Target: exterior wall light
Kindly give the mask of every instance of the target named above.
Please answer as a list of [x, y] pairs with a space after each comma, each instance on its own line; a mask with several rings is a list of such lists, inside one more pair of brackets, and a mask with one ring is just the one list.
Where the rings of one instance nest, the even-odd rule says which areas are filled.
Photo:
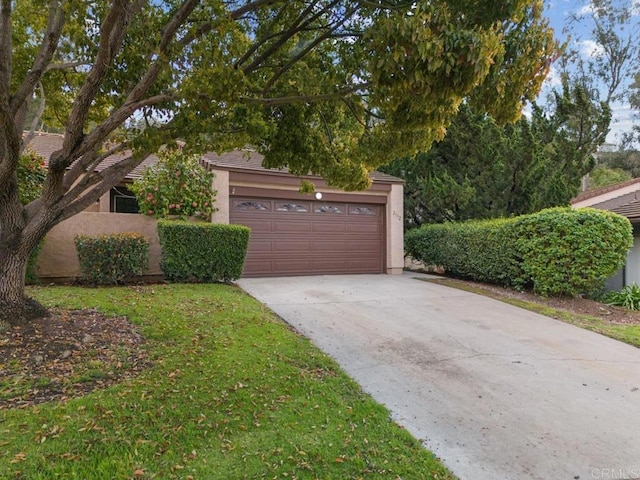
[[320, 192], [316, 192], [315, 195], [315, 199], [317, 200], [321, 200], [323, 198], [323, 194]]

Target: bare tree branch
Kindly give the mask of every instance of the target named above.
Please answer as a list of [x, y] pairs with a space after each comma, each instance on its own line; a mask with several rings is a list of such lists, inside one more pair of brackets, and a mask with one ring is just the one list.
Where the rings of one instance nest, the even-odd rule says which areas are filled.
[[126, 151], [128, 147], [127, 142], [122, 142], [99, 155], [96, 151], [89, 152], [83, 157], [76, 161], [66, 172], [64, 178], [63, 185], [65, 189], [71, 188], [75, 183], [81, 184], [77, 180], [84, 174], [91, 174], [104, 160], [113, 155]]
[[35, 113], [30, 126], [29, 132], [23, 136], [21, 148], [20, 153], [22, 154], [28, 145], [33, 139], [35, 136], [35, 132], [44, 112], [45, 108], [46, 100], [45, 95], [44, 88], [41, 81], [38, 81], [38, 88], [40, 96], [40, 103], [37, 112]]
[[65, 22], [65, 12], [61, 1], [51, 1], [47, 26], [41, 46], [31, 68], [28, 72], [24, 80], [12, 98], [10, 106], [12, 115], [15, 115], [21, 107], [23, 103], [33, 92], [37, 84], [40, 80], [52, 58], [57, 48], [59, 39]]
[[247, 3], [247, 4], [233, 11], [230, 16], [232, 19], [236, 20], [238, 19], [247, 13], [257, 10], [263, 7], [279, 3], [284, 0], [255, 0], [257, 1]]
[[62, 63], [50, 64], [45, 68], [45, 72], [57, 70], [65, 70], [82, 66], [88, 66], [91, 64], [86, 61], [77, 61], [73, 62], [68, 62]]
[[139, 0], [129, 3], [124, 0], [113, 0], [113, 3], [101, 27], [98, 52], [91, 68], [82, 86], [72, 107], [66, 127], [65, 136], [62, 150], [53, 155], [50, 161], [50, 169], [60, 171], [67, 167], [72, 151], [78, 147], [82, 139], [83, 129], [91, 104], [99, 90], [102, 83], [107, 75], [115, 57], [118, 54], [132, 17], [144, 6], [145, 0]]
[[360, 84], [347, 88], [343, 89], [333, 93], [314, 95], [300, 95], [284, 97], [262, 98], [241, 97], [239, 100], [246, 104], [251, 104], [269, 106], [298, 103], [312, 103], [336, 99], [340, 99], [344, 97], [352, 94], [359, 90], [366, 89], [369, 84]]
[[281, 78], [289, 69], [325, 40], [331, 37], [333, 33], [351, 18], [357, 11], [356, 7], [345, 13], [339, 21], [335, 22], [333, 26], [329, 27], [324, 33], [320, 35], [294, 56], [283, 66], [275, 73], [267, 83], [263, 90], [263, 94], [267, 94], [271, 89], [277, 80]]
[[[112, 185], [116, 185], [122, 181], [130, 171], [143, 162], [152, 153], [149, 152], [142, 154], [133, 155], [109, 167], [101, 172], [94, 172], [89, 175], [85, 182], [84, 194], [76, 192], [75, 196], [68, 194], [63, 199], [59, 217], [61, 221], [71, 217], [76, 214], [84, 210], [100, 199], [100, 197], [109, 191]], [[93, 186], [95, 187], [86, 193], [86, 188]]]
[[166, 57], [170, 44], [175, 38], [176, 33], [197, 6], [200, 0], [186, 0], [176, 11], [168, 23], [164, 27], [160, 41], [160, 49], [159, 54], [138, 82], [129, 93], [124, 104], [115, 111], [83, 140], [82, 145], [78, 146], [76, 156], [83, 156], [87, 153], [100, 147], [111, 133], [116, 129], [139, 108], [167, 101], [175, 100], [175, 97], [169, 94], [158, 95], [145, 99], [141, 99], [156, 80], [162, 69], [166, 64]]
[[12, 71], [12, 35], [11, 20], [12, 4], [11, 0], [2, 0], [0, 7], [0, 109], [7, 107], [9, 102], [10, 87]]
[[322, 9], [312, 15], [308, 18], [306, 18], [313, 10], [316, 4], [312, 3], [302, 12], [287, 31], [283, 33], [281, 37], [263, 52], [248, 65], [242, 68], [243, 72], [247, 74], [255, 70], [259, 65], [276, 52], [292, 37], [298, 32], [305, 28], [312, 23], [337, 4], [340, 0], [335, 0]]

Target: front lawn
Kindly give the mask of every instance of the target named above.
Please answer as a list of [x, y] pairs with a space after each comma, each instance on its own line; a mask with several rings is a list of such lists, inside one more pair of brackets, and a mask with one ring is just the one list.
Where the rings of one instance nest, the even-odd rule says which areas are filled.
[[91, 289], [64, 287], [35, 288], [29, 293], [47, 305], [69, 309], [94, 308], [109, 315], [125, 315], [140, 327], [152, 365], [138, 376], [80, 398], [44, 403], [33, 407], [0, 410], [0, 478], [7, 479], [249, 479], [453, 479], [440, 462], [405, 431], [391, 421], [387, 410], [373, 401], [326, 356], [276, 318], [270, 311], [235, 287], [216, 285], [157, 285], [153, 286]]

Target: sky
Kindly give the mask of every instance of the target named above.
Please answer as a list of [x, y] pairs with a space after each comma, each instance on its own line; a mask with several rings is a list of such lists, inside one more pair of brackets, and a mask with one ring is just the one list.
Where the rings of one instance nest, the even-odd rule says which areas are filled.
[[[583, 11], [589, 8], [589, 0], [544, 0], [545, 8], [545, 15], [549, 18], [550, 24], [554, 29], [556, 33], [556, 38], [562, 41], [566, 41], [566, 34], [562, 32], [568, 21], [569, 17], [573, 14]], [[633, 117], [634, 113], [630, 109], [628, 104], [612, 104], [612, 115], [611, 130], [607, 138], [607, 143], [618, 144], [620, 141], [622, 133], [630, 131], [634, 121]], [[588, 41], [589, 33], [589, 27], [581, 27], [577, 25], [577, 35], [582, 35], [585, 40], [579, 45], [581, 50], [586, 55], [592, 55], [598, 53], [594, 48], [594, 43]], [[546, 89], [559, 84], [559, 79], [557, 73], [553, 68], [546, 82]], [[640, 41], [640, 31], [636, 36]], [[635, 124], [640, 123], [640, 119], [636, 119]], [[636, 16], [636, 20], [640, 20], [640, 16]]]

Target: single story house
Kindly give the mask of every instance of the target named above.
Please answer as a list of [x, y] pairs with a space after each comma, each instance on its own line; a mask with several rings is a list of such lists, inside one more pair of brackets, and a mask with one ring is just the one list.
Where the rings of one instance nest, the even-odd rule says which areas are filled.
[[[213, 187], [217, 190], [216, 203], [217, 210], [212, 216], [211, 222], [242, 224], [252, 228], [243, 276], [266, 276], [375, 273], [401, 274], [404, 264], [403, 223], [403, 180], [378, 172], [371, 173], [372, 186], [364, 192], [348, 192], [328, 186], [320, 177], [305, 176], [317, 186], [314, 194], [299, 194], [300, 178], [282, 170], [267, 169], [262, 166], [263, 157], [257, 152], [246, 149], [219, 155], [210, 152], [202, 157], [201, 164], [216, 175]], [[42, 278], [71, 278], [80, 274], [73, 240], [77, 234], [97, 234], [135, 231], [143, 234], [151, 240], [149, 275], [159, 275], [160, 251], [154, 219], [137, 213], [137, 203], [127, 184], [138, 178], [145, 167], [157, 162], [157, 157], [152, 156], [127, 176], [126, 181], [113, 189], [87, 210], [57, 225], [48, 235], [38, 259], [38, 275]], [[29, 146], [46, 159], [61, 145], [62, 136], [53, 134], [37, 134]]]
[[593, 190], [582, 192], [571, 201], [571, 206], [575, 208], [588, 207], [612, 211], [628, 218], [632, 224], [634, 240], [633, 246], [628, 254], [625, 266], [613, 277], [609, 279], [606, 284], [607, 290], [620, 290], [625, 286], [635, 283], [640, 285], [640, 178]]

